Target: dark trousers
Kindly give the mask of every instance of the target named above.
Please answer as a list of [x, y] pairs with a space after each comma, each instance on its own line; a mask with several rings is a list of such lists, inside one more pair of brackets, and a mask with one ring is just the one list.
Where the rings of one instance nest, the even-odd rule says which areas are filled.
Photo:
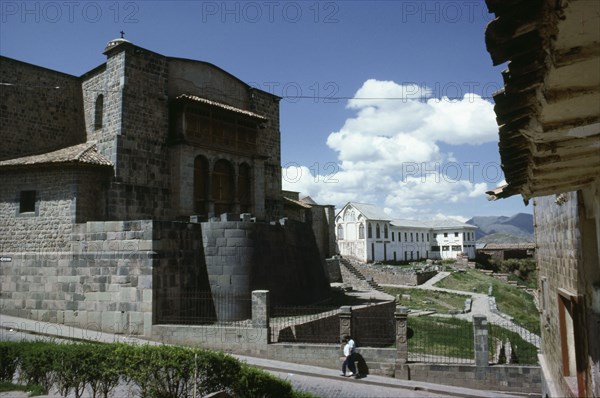
[[348, 356], [345, 359], [342, 365], [342, 372], [346, 374], [346, 368], [348, 368], [352, 373], [356, 374], [355, 358], [355, 354], [353, 353]]

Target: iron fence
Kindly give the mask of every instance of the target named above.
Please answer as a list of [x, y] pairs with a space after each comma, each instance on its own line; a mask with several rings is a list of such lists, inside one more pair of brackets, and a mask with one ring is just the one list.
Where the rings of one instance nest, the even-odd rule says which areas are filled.
[[213, 294], [209, 292], [197, 292], [188, 294], [166, 294], [155, 297], [156, 315], [156, 323], [161, 324], [194, 325], [251, 325], [251, 297], [247, 296], [239, 296], [232, 294]]
[[396, 343], [396, 321], [394, 317], [394, 312], [395, 306], [392, 302], [390, 306], [385, 304], [374, 306], [368, 306], [354, 310], [352, 314], [353, 330], [353, 336], [358, 346], [377, 347], [395, 347]]
[[493, 324], [488, 325], [488, 345], [490, 352], [490, 361], [495, 364], [512, 364], [535, 365], [539, 364], [538, 359], [538, 353], [540, 345], [540, 337], [534, 333], [529, 331], [535, 327], [528, 328], [509, 323], [499, 325]]
[[271, 334], [271, 342], [298, 342], [324, 344], [336, 344], [340, 342], [339, 329], [339, 307], [307, 306], [302, 307], [294, 306], [279, 306], [272, 308], [270, 320]]
[[474, 364], [474, 350], [473, 323], [455, 318], [427, 317], [409, 317], [407, 325], [408, 327], [408, 341], [409, 361], [418, 362], [453, 364]]

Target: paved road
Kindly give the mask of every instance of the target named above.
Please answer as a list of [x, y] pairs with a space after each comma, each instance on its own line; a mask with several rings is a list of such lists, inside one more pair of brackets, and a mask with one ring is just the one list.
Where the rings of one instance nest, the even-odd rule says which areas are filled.
[[[245, 356], [233, 355], [239, 359], [251, 365], [259, 367], [277, 376], [290, 381], [296, 389], [310, 392], [319, 397], [328, 398], [360, 398], [409, 397], [446, 397], [450, 396], [459, 397], [514, 397], [515, 395], [456, 387], [430, 383], [401, 380], [382, 376], [371, 375], [357, 380], [340, 376], [339, 370]], [[111, 342], [123, 342], [147, 344], [161, 344], [155, 342], [108, 333], [92, 332], [81, 329], [59, 325], [0, 315], [0, 340], [14, 340], [12, 341], [39, 339], [78, 339]], [[117, 398], [133, 398], [137, 395], [126, 386], [122, 384], [113, 396]], [[27, 394], [19, 392], [0, 393], [0, 398], [25, 398]], [[56, 398], [61, 396], [54, 392], [45, 398]], [[88, 393], [85, 398], [91, 397]]]

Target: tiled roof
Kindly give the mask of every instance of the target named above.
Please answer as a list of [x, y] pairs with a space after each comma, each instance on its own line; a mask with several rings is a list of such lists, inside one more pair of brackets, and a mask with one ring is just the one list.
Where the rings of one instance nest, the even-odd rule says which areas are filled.
[[399, 219], [397, 220], [393, 220], [391, 221], [391, 225], [399, 227], [410, 228], [424, 228], [429, 229], [432, 227], [425, 222], [426, 221], [414, 220]]
[[175, 98], [178, 100], [187, 100], [196, 102], [204, 104], [209, 106], [218, 108], [253, 118], [263, 121], [269, 120], [265, 117], [256, 113], [249, 111], [211, 100], [193, 95], [186, 94], [182, 94]]
[[53, 164], [75, 165], [112, 166], [112, 163], [105, 157], [97, 152], [96, 143], [84, 143], [42, 154], [23, 157], [2, 161], [0, 161], [0, 168], [30, 167]]
[[488, 243], [481, 249], [486, 250], [513, 250], [517, 249], [526, 250], [530, 250], [535, 249], [535, 243], [523, 243], [513, 244], [507, 243], [509, 244], [495, 243]]
[[371, 204], [360, 203], [354, 202], [349, 202], [346, 206], [350, 205], [356, 209], [365, 216], [368, 220], [381, 220], [389, 221], [392, 219], [388, 215], [384, 213], [382, 209], [375, 205]]
[[308, 209], [312, 208], [312, 206], [302, 202], [303, 201], [293, 199], [285, 196], [283, 196], [284, 201], [297, 206]]
[[475, 229], [478, 228], [472, 225], [463, 223], [457, 220], [451, 219], [421, 220], [399, 219], [393, 219], [388, 215], [378, 206], [371, 204], [353, 202], [349, 202], [344, 208], [350, 205], [356, 209], [365, 216], [367, 220], [389, 221], [391, 225], [399, 227], [412, 228], [441, 229], [447, 229], [466, 228]]

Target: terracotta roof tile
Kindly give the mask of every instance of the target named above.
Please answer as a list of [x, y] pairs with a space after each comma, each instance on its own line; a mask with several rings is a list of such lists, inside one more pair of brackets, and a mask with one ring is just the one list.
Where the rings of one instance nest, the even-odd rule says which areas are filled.
[[104, 156], [97, 152], [96, 144], [88, 142], [42, 154], [22, 157], [3, 161], [0, 161], [0, 168], [8, 168], [54, 164], [84, 165], [101, 166], [112, 166], [112, 163]]
[[230, 105], [225, 104], [194, 95], [182, 94], [175, 98], [178, 100], [189, 100], [207, 105], [214, 107], [237, 113], [257, 119], [264, 121], [269, 120], [263, 116], [250, 111], [234, 107]]

